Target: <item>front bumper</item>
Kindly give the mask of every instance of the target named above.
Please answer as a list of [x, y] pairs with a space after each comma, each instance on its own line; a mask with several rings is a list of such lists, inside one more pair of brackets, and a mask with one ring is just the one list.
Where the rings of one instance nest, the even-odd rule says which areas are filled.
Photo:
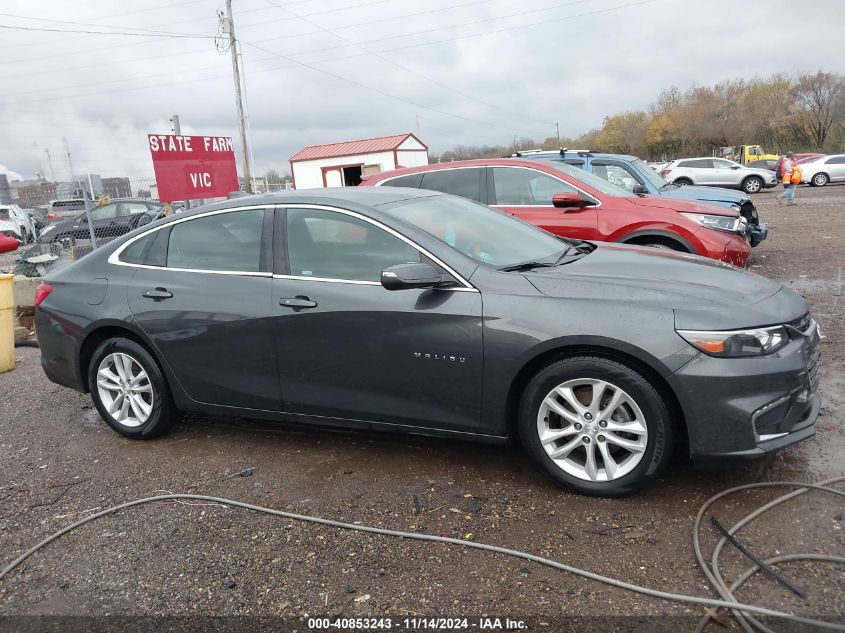
[[768, 228], [767, 223], [761, 223], [754, 225], [748, 224], [747, 237], [751, 246], [755, 247], [767, 238], [768, 234]]
[[807, 323], [806, 318], [803, 323], [795, 322], [789, 345], [772, 355], [755, 358], [722, 359], [700, 354], [668, 379], [680, 402], [687, 424], [691, 456], [694, 461], [707, 461], [715, 459], [749, 459], [759, 457], [812, 436], [820, 407], [819, 385], [819, 339], [817, 326], [811, 320], [803, 331], [797, 328]]

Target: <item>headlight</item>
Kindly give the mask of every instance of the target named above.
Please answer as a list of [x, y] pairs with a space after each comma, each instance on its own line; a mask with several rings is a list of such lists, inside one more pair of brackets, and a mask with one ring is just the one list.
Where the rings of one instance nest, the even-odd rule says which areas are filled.
[[725, 232], [736, 233], [741, 234], [745, 232], [745, 226], [748, 222], [741, 216], [724, 216], [703, 214], [691, 213], [681, 213], [683, 215], [704, 227]]
[[789, 337], [787, 329], [783, 326], [770, 327], [732, 331], [701, 331], [677, 330], [678, 334], [695, 347], [706, 354], [717, 357], [728, 358], [759, 356], [773, 353], [788, 343]]
[[40, 235], [43, 235], [52, 231], [56, 228], [56, 225], [48, 225], [41, 230]]

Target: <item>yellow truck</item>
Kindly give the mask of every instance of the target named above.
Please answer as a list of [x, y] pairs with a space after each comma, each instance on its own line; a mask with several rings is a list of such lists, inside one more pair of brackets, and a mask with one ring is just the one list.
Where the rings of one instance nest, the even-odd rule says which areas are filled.
[[760, 145], [742, 145], [735, 147], [721, 147], [721, 157], [736, 161], [744, 166], [752, 161], [763, 160], [777, 160], [780, 155], [765, 153], [763, 149]]

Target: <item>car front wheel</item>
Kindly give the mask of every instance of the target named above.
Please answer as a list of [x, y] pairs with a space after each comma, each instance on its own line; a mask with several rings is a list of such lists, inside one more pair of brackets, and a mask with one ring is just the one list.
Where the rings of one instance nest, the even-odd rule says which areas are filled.
[[742, 190], [746, 193], [750, 194], [757, 193], [763, 189], [763, 183], [762, 179], [755, 176], [753, 176], [745, 179], [742, 184]]
[[603, 357], [579, 356], [558, 360], [540, 371], [529, 384], [522, 398], [519, 415], [519, 430], [523, 445], [544, 474], [560, 487], [579, 493], [596, 496], [625, 496], [639, 491], [661, 473], [671, 457], [674, 435], [669, 409], [658, 391], [647, 378], [625, 364]]
[[181, 417], [173, 402], [166, 380], [155, 359], [137, 342], [122, 337], [105, 340], [93, 354], [89, 368], [89, 387], [93, 401], [100, 415], [113, 430], [126, 437], [137, 439], [149, 439], [166, 433]]

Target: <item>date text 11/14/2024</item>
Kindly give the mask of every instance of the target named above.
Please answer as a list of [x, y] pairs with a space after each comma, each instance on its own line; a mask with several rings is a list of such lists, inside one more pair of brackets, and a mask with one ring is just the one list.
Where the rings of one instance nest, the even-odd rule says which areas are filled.
[[414, 617], [403, 617], [399, 618], [383, 617], [374, 618], [360, 617], [318, 618], [308, 618], [307, 625], [309, 630], [335, 630], [350, 631], [393, 630], [420, 631], [429, 630], [436, 631], [485, 630], [509, 630], [514, 631], [527, 629], [527, 622], [517, 619], [490, 617], [468, 618]]

